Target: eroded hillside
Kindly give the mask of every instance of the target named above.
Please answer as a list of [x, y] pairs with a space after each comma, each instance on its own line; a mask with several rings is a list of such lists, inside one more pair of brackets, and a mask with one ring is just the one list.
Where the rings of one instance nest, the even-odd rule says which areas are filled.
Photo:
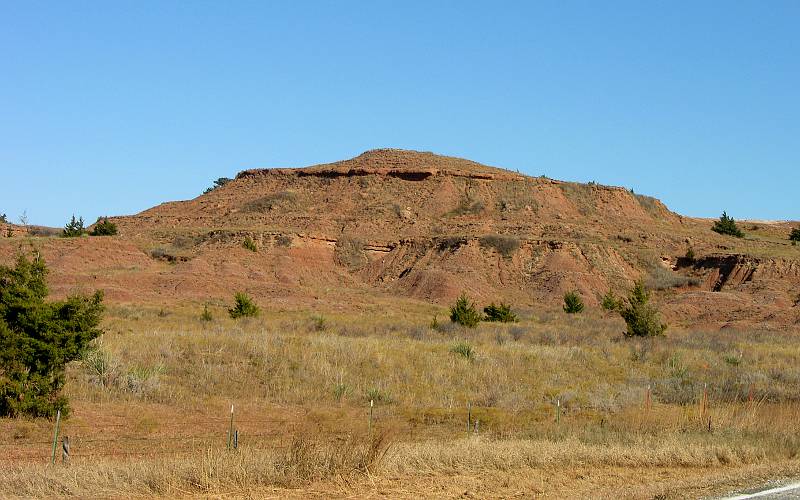
[[[242, 288], [280, 308], [331, 307], [342, 309], [366, 307], [378, 297], [399, 297], [446, 305], [463, 290], [482, 301], [504, 299], [523, 307], [558, 306], [565, 291], [577, 289], [592, 306], [610, 289], [622, 294], [634, 280], [644, 279], [659, 292], [658, 299], [671, 323], [690, 326], [796, 328], [799, 322], [800, 250], [781, 237], [792, 225], [748, 224], [743, 241], [710, 232], [711, 221], [681, 217], [653, 198], [637, 195], [624, 188], [571, 183], [524, 175], [456, 158], [403, 150], [373, 150], [347, 161], [296, 169], [281, 168], [243, 171], [233, 181], [193, 200], [165, 203], [134, 216], [114, 217], [121, 234], [114, 238], [42, 239], [35, 240], [53, 266], [56, 287], [62, 294], [78, 287], [104, 287], [112, 300], [158, 302], [222, 299]], [[241, 246], [246, 237], [255, 240], [257, 253]], [[4, 261], [15, 251], [15, 244], [3, 244]], [[690, 246], [696, 257], [693, 262], [684, 258]]]

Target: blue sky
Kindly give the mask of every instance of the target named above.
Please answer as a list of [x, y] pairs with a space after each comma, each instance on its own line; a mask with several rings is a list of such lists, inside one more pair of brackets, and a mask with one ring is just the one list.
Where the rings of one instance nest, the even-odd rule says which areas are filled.
[[0, 211], [14, 221], [26, 209], [31, 222], [61, 227], [73, 212], [92, 222], [97, 216], [135, 213], [164, 201], [193, 198], [215, 179], [247, 168], [307, 165], [352, 157], [369, 148], [392, 147], [434, 151], [548, 177], [625, 186], [661, 198], [674, 210], [687, 215], [718, 216], [724, 209], [737, 218], [799, 219], [800, 146], [800, 1], [528, 1], [524, 2], [410, 1], [237, 1], [71, 2], [0, 1]]

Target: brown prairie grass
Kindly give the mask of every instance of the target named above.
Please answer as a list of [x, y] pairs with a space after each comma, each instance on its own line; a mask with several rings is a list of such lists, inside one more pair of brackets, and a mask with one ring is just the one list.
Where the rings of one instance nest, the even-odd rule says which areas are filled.
[[[199, 321], [200, 306], [159, 314], [160, 309], [113, 308], [107, 322], [107, 332], [84, 361], [70, 365], [66, 390], [75, 408], [64, 430], [77, 437], [74, 458], [68, 467], [44, 467], [53, 428], [46, 422], [0, 420], [0, 445], [12, 451], [0, 465], [0, 493], [16, 492], [23, 496], [171, 496], [205, 494], [249, 494], [271, 488], [310, 488], [319, 483], [340, 493], [368, 481], [391, 485], [400, 478], [412, 483], [428, 476], [513, 475], [530, 469], [556, 471], [684, 468], [693, 469], [746, 468], [793, 461], [800, 453], [800, 353], [791, 334], [729, 331], [706, 333], [674, 330], [665, 338], [640, 341], [623, 339], [621, 320], [591, 311], [576, 318], [549, 311], [521, 311], [521, 322], [514, 325], [481, 324], [478, 329], [430, 329], [428, 309], [403, 316], [345, 316], [325, 311], [325, 329], [316, 328], [310, 315], [296, 313], [266, 314], [264, 318], [232, 321], [217, 313], [211, 322]], [[244, 431], [241, 449], [234, 453], [220, 448], [227, 430], [226, 410], [232, 402], [237, 406], [237, 427]], [[125, 439], [147, 437], [132, 457], [123, 456]], [[456, 342], [469, 345], [474, 354], [468, 359], [451, 351]], [[371, 437], [367, 429], [368, 401], [375, 402]], [[470, 423], [480, 422], [480, 433], [466, 432], [468, 402]], [[91, 443], [99, 435], [108, 441]]]

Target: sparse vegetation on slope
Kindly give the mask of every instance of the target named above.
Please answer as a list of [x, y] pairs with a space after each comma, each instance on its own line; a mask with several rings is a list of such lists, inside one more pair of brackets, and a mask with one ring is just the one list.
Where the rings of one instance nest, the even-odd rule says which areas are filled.
[[520, 246], [520, 239], [514, 236], [502, 235], [487, 235], [479, 238], [479, 242], [482, 247], [493, 248], [505, 258], [510, 258], [516, 250], [518, 250]]

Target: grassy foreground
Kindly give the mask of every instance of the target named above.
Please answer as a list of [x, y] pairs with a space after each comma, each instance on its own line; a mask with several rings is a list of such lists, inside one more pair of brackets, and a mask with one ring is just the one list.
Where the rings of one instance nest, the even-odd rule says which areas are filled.
[[[63, 423], [61, 434], [71, 437], [70, 464], [49, 465], [52, 422], [0, 419], [0, 495], [5, 496], [159, 496], [210, 495], [233, 496], [461, 496], [567, 496], [694, 497], [726, 490], [761, 479], [800, 473], [800, 348], [791, 334], [725, 331], [709, 333], [671, 330], [667, 337], [648, 341], [625, 340], [620, 319], [593, 311], [574, 316], [544, 311], [523, 311], [522, 322], [510, 325], [482, 324], [476, 330], [430, 326], [431, 311], [420, 305], [404, 315], [382, 315], [311, 317], [295, 313], [265, 313], [265, 319], [230, 321], [221, 307], [212, 308], [213, 322], [200, 321], [198, 306], [163, 310], [114, 306], [106, 321], [106, 334], [84, 361], [70, 365], [67, 392], [73, 407], [72, 416]], [[235, 406], [234, 427], [240, 431], [240, 448], [226, 450], [231, 404]], [[369, 401], [375, 402], [370, 423]]]

